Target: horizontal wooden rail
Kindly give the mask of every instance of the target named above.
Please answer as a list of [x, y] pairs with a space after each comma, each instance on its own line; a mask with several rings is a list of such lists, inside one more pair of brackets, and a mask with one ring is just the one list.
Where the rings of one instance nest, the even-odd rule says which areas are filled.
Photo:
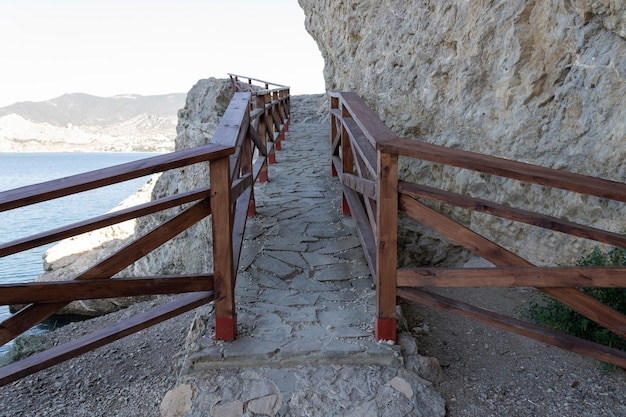
[[173, 302], [153, 309], [116, 324], [61, 345], [56, 346], [44, 352], [35, 354], [22, 360], [0, 368], [0, 387], [23, 377], [96, 349], [105, 345], [174, 317], [203, 305], [213, 300], [213, 292], [202, 292], [183, 296]]
[[211, 143], [206, 145], [157, 156], [71, 176], [1, 192], [0, 193], [0, 212], [26, 206], [77, 193], [118, 183], [152, 174], [197, 163], [217, 160], [229, 155], [235, 151], [230, 147]]
[[626, 369], [626, 352], [611, 348], [555, 331], [530, 323], [513, 318], [459, 301], [426, 291], [412, 288], [398, 288], [398, 296], [428, 306], [436, 308], [498, 328], [581, 354], [621, 367]]
[[237, 81], [242, 82], [238, 79], [243, 79], [248, 80], [248, 84], [251, 84], [254, 80], [254, 82], [258, 82], [264, 84], [267, 90], [270, 85], [275, 86], [279, 89], [282, 89], [289, 88], [289, 86], [284, 85], [255, 78], [246, 76], [229, 73], [228, 72], [229, 77], [235, 81]]
[[186, 276], [172, 276], [92, 279], [85, 281], [61, 281], [0, 284], [0, 305], [9, 305], [39, 303], [68, 303], [75, 300], [81, 300], [156, 295], [173, 294], [179, 294], [191, 292], [213, 291], [213, 274], [206, 275]]
[[621, 247], [626, 247], [626, 236], [620, 234], [582, 225], [576, 223], [526, 210], [516, 208], [482, 199], [464, 196], [426, 186], [400, 181], [399, 186], [399, 193], [416, 198], [423, 198], [464, 208], [539, 227], [568, 234], [574, 236], [588, 239]]
[[501, 267], [494, 268], [399, 268], [397, 274], [397, 286], [402, 287], [553, 287], [585, 287], [626, 288], [626, 267]]
[[450, 148], [418, 141], [400, 138], [378, 143], [378, 149], [383, 152], [401, 155], [428, 161], [518, 180], [584, 194], [626, 202], [626, 184], [604, 179], [573, 173], [561, 171], [540, 166], [457, 149]]

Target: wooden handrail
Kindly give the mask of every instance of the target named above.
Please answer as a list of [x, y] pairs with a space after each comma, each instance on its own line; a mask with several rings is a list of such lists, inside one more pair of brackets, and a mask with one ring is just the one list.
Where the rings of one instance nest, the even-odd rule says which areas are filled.
[[248, 80], [248, 84], [252, 84], [252, 81], [257, 82], [264, 84], [266, 90], [269, 89], [270, 84], [271, 85], [276, 86], [277, 89], [289, 89], [290, 87], [288, 86], [255, 78], [246, 76], [229, 73], [228, 72], [229, 77], [235, 82], [238, 82], [240, 78]]
[[206, 145], [143, 159], [71, 176], [0, 192], [0, 212], [46, 201], [89, 190], [106, 186], [149, 175], [201, 162], [213, 161], [228, 156], [234, 152], [232, 147], [210, 143]]
[[0, 305], [16, 305], [34, 303], [65, 303], [77, 300], [84, 300], [170, 294], [180, 294], [190, 292], [213, 291], [213, 274], [189, 276], [172, 276], [93, 279], [85, 282], [75, 281], [39, 282], [0, 284]]
[[450, 148], [413, 140], [399, 138], [377, 144], [377, 148], [383, 152], [406, 156], [413, 158], [471, 170], [550, 187], [619, 201], [626, 202], [626, 184], [604, 179], [569, 172], [561, 171], [537, 165], [529, 164], [463, 150]]
[[[331, 164], [333, 175], [338, 176], [343, 188], [343, 212], [354, 217], [370, 269], [377, 285], [377, 322], [375, 330], [379, 339], [395, 335], [395, 294], [463, 314], [467, 309], [451, 301], [439, 298], [409, 287], [436, 286], [533, 286], [626, 339], [626, 316], [616, 311], [577, 289], [582, 286], [597, 287], [626, 287], [623, 268], [578, 267], [574, 268], [538, 268], [525, 259], [449, 218], [418, 200], [424, 199], [484, 213], [600, 242], [626, 247], [626, 236], [533, 212], [420, 184], [415, 184], [397, 179], [399, 156], [416, 159], [593, 196], [626, 202], [626, 184], [613, 181], [441, 146], [397, 137], [363, 101], [357, 94], [348, 92], [331, 92]], [[493, 263], [497, 268], [478, 269], [396, 268], [395, 239], [398, 210], [473, 253]], [[536, 332], [534, 325], [521, 325], [516, 321], [494, 316], [472, 307], [472, 318], [518, 332], [543, 341], [584, 353], [620, 366], [626, 366], [626, 354], [601, 348], [594, 352], [584, 340], [572, 347], [571, 337], [551, 331]]]
[[1, 368], [0, 369], [0, 386], [10, 383], [18, 379], [88, 352], [132, 334], [203, 305], [213, 300], [213, 292], [201, 292], [187, 295], [167, 304], [147, 311], [106, 328], [97, 331], [61, 345], [57, 346]]

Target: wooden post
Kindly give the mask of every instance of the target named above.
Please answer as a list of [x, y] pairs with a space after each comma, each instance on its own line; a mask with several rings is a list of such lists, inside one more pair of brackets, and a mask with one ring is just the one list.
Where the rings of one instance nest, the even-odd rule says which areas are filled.
[[274, 125], [279, 118], [281, 123], [274, 127], [278, 129], [278, 137], [276, 138], [275, 147], [276, 151], [281, 151], [282, 147], [281, 142], [284, 136], [283, 132], [281, 127], [284, 121], [281, 114], [280, 104], [279, 97], [279, 92], [275, 90], [272, 94], [272, 99], [273, 119]]
[[[342, 173], [354, 174], [354, 158], [350, 141], [348, 133], [346, 129], [342, 124], [341, 142], [342, 164]], [[346, 197], [342, 192], [342, 210], [343, 214], [347, 216], [351, 216], [350, 209]], [[350, 117], [349, 111], [342, 105], [342, 117]]]
[[265, 100], [265, 104], [270, 106], [269, 107], [266, 113], [266, 131], [270, 141], [274, 142], [274, 146], [273, 146], [271, 151], [268, 155], [268, 163], [272, 164], [276, 163], [276, 153], [275, 155], [276, 148], [274, 140], [275, 140], [274, 117], [274, 108], [272, 104], [272, 95], [268, 92], [264, 96]]
[[[252, 139], [250, 131], [253, 128], [248, 121], [247, 133], [245, 138], [241, 147], [241, 167], [240, 171], [242, 177], [248, 174], [253, 174], [253, 166]], [[250, 192], [251, 192], [247, 215], [250, 217], [256, 215], [256, 209], [254, 191], [254, 185], [252, 185]]]
[[[332, 150], [333, 143], [334, 139], [337, 135], [338, 131], [337, 126], [337, 122], [336, 118], [332, 112], [333, 109], [339, 109], [339, 99], [336, 97], [331, 97], [330, 100], [331, 107], [330, 122], [331, 123], [330, 130], [330, 145]], [[335, 178], [338, 174], [333, 163], [332, 158], [335, 154], [331, 154], [331, 176]]]
[[214, 269], [215, 339], [220, 340], [234, 340], [236, 336], [237, 321], [236, 317], [234, 291], [235, 277], [233, 259], [233, 249], [232, 242], [233, 220], [230, 192], [231, 187], [229, 158], [223, 158], [211, 162], [210, 169], [212, 225]]
[[[257, 130], [258, 135], [264, 146], [267, 150], [267, 137], [266, 128], [267, 112], [265, 108], [265, 95], [257, 95], [256, 97], [257, 109], [263, 109], [263, 113], [259, 117], [259, 121], [258, 125]], [[268, 174], [267, 163], [264, 163], [259, 173], [258, 178], [259, 183], [263, 183], [268, 181]]]
[[377, 313], [375, 320], [375, 336], [377, 340], [397, 340], [396, 325], [396, 294], [397, 260], [398, 188], [398, 158], [397, 154], [384, 153], [377, 150], [377, 163], [378, 175], [377, 182], [376, 235], [377, 253], [375, 282], [376, 286]]
[[287, 104], [287, 96], [286, 98], [287, 90], [285, 89], [281, 89], [278, 94], [280, 99], [279, 106], [279, 113], [280, 113], [283, 126], [281, 132], [281, 140], [285, 140], [285, 133], [288, 132], [288, 122], [289, 118]]
[[290, 118], [290, 90], [286, 88], [285, 93], [286, 97], [287, 95], [287, 99], [285, 101], [285, 113], [287, 117], [287, 121], [284, 128], [284, 132], [289, 132]]

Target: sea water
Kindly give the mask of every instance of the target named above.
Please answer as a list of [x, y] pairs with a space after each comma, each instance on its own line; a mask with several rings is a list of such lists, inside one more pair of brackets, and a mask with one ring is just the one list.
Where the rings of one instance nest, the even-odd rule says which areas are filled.
[[[25, 207], [0, 213], [0, 243], [4, 243], [92, 217], [104, 214], [144, 185], [149, 178], [145, 177]], [[0, 192], [23, 186], [55, 179], [153, 156], [153, 153], [0, 153]], [[0, 258], [0, 284], [32, 281], [43, 272], [43, 253], [54, 243], [9, 256]], [[0, 322], [11, 316], [7, 306], [0, 306]], [[0, 356], [8, 349], [9, 345], [0, 346]], [[44, 327], [39, 326], [38, 331], [44, 331]], [[54, 322], [47, 325], [54, 326]]]

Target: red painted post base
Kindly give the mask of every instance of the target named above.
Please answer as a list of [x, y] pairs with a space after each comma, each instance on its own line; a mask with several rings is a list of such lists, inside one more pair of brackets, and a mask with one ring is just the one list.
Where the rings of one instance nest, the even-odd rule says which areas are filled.
[[236, 336], [237, 320], [236, 314], [234, 317], [216, 317], [215, 326], [215, 340], [221, 340], [230, 341], [235, 340]]
[[385, 340], [391, 340], [397, 343], [397, 331], [396, 329], [397, 323], [396, 319], [383, 319], [377, 317], [375, 320], [375, 336], [376, 340], [380, 341]]
[[342, 211], [343, 215], [347, 216], [351, 216], [351, 213], [349, 205], [346, 198], [344, 197], [342, 197]]
[[275, 143], [275, 150], [277, 151], [281, 151], [282, 149], [281, 141], [280, 136], [277, 141]]
[[[275, 153], [271, 153], [268, 157], [268, 163], [271, 164], [275, 164], [276, 162], [276, 157]], [[277, 143], [276, 141], [275, 144]]]
[[284, 130], [282, 131], [287, 132], [289, 131], [289, 126], [290, 122], [288, 121], [284, 126]]
[[252, 217], [256, 215], [256, 207], [255, 200], [250, 200], [247, 215], [249, 216], [247, 217]]
[[268, 181], [268, 175], [267, 171], [261, 171], [258, 176], [258, 179], [259, 183], [264, 183]]

